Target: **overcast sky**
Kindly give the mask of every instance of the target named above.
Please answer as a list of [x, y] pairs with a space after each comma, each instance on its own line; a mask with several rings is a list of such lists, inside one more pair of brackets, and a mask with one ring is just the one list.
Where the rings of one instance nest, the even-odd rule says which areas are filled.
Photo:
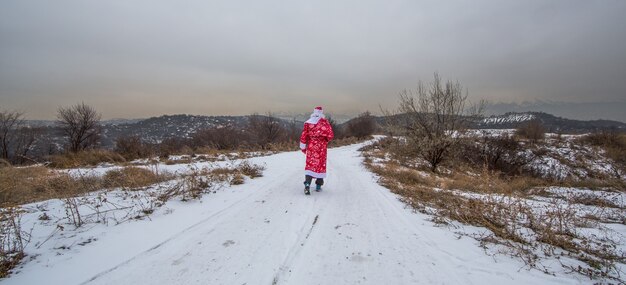
[[[626, 105], [626, 0], [461, 1], [333, 0], [310, 1], [276, 0], [254, 1], [128, 1], [62, 1], [3, 0], [0, 6], [0, 109], [22, 110], [32, 119], [53, 119], [58, 107], [83, 101], [99, 110], [105, 118], [139, 118], [165, 114], [235, 115], [256, 112], [305, 112], [320, 104], [333, 113], [350, 113], [395, 106], [399, 90], [415, 88], [418, 80], [429, 81], [436, 70], [445, 79], [457, 80], [467, 88], [472, 99], [484, 98], [496, 102], [517, 102], [538, 100], [574, 103], [600, 102]], [[602, 110], [588, 110], [599, 118], [609, 116]]]

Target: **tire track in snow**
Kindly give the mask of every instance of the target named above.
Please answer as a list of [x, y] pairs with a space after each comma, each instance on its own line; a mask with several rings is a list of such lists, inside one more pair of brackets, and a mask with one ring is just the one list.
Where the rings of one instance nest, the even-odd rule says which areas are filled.
[[[253, 193], [258, 193], [260, 194], [246, 196], [238, 200], [218, 211], [195, 223], [163, 241], [148, 249], [135, 255], [132, 257], [112, 267], [97, 274], [80, 284], [82, 285], [87, 284], [117, 269], [129, 264], [140, 257], [148, 255], [155, 250], [170, 242], [174, 241], [188, 232], [210, 221], [214, 221], [214, 219], [224, 215], [234, 210], [239, 210], [244, 203], [249, 200], [252, 200], [258, 196], [266, 197], [269, 193], [264, 193], [255, 189]], [[260, 188], [264, 188], [272, 183], [271, 180]], [[211, 229], [207, 234], [211, 233], [216, 229]]]

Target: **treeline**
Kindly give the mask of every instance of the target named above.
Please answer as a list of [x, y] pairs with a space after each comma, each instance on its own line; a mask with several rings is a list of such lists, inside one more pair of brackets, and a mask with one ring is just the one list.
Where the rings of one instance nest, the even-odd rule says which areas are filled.
[[[25, 123], [24, 113], [13, 111], [0, 111], [0, 162], [4, 165], [22, 165], [50, 161], [51, 157], [62, 155], [76, 157], [80, 154], [90, 153], [103, 159], [94, 158], [89, 161], [107, 160], [118, 162], [120, 156], [127, 160], [152, 157], [165, 157], [175, 154], [188, 154], [205, 153], [216, 150], [221, 151], [296, 150], [303, 124], [295, 120], [287, 121], [280, 119], [271, 113], [250, 115], [245, 125], [237, 127], [229, 125], [200, 129], [186, 138], [176, 137], [169, 137], [157, 143], [147, 141], [137, 135], [120, 136], [115, 139], [113, 149], [104, 150], [101, 145], [103, 130], [100, 121], [102, 116], [94, 108], [83, 103], [58, 109], [56, 125], [52, 127], [32, 128]], [[353, 137], [361, 139], [368, 137], [376, 131], [377, 125], [368, 111], [344, 124], [338, 124], [330, 117], [328, 118], [334, 130], [336, 139]], [[55, 140], [50, 138], [60, 138]]]

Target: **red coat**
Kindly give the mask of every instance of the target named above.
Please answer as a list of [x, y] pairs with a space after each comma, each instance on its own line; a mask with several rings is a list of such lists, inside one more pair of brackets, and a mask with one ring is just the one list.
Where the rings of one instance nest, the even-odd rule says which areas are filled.
[[306, 160], [305, 175], [309, 175], [315, 178], [325, 178], [326, 174], [327, 148], [328, 142], [333, 139], [334, 136], [332, 128], [329, 122], [324, 118], [320, 118], [318, 122], [314, 124], [307, 121], [304, 125], [300, 141], [300, 146], [302, 150], [306, 150]]

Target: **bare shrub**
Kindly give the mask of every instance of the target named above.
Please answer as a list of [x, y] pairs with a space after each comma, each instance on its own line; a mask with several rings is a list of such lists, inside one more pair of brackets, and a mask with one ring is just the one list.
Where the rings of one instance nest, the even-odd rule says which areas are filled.
[[67, 149], [72, 152], [76, 152], [97, 146], [99, 143], [101, 131], [100, 124], [101, 115], [92, 107], [82, 103], [67, 107], [59, 107], [57, 114], [58, 123], [67, 139]]
[[103, 163], [122, 163], [127, 161], [119, 154], [112, 151], [101, 149], [93, 149], [76, 152], [72, 152], [58, 155], [54, 155], [47, 157], [50, 167], [59, 168], [72, 168], [84, 166], [94, 166]]
[[263, 166], [253, 164], [246, 160], [246, 161], [241, 162], [236, 168], [238, 172], [251, 178], [253, 178], [262, 177], [264, 168]]
[[354, 136], [360, 139], [368, 137], [372, 135], [376, 130], [376, 123], [373, 117], [369, 111], [368, 111], [361, 114], [357, 117], [347, 122], [346, 129], [346, 136]]
[[238, 130], [231, 126], [227, 126], [225, 127], [203, 129], [193, 134], [191, 140], [193, 148], [208, 147], [219, 150], [232, 150], [236, 149], [247, 142], [250, 139], [248, 134], [242, 130]]
[[239, 185], [244, 184], [245, 180], [244, 176], [238, 173], [234, 175], [230, 182], [231, 185]]
[[615, 130], [605, 130], [603, 131], [597, 132], [584, 136], [577, 141], [579, 142], [598, 147], [600, 147], [605, 150], [605, 155], [610, 158], [618, 164], [622, 169], [622, 171], [626, 171], [626, 134], [620, 133]]
[[546, 130], [541, 121], [536, 119], [526, 122], [516, 129], [516, 135], [529, 140], [533, 144], [543, 140], [545, 137]]
[[169, 157], [171, 155], [180, 153], [181, 150], [186, 146], [188, 146], [189, 141], [179, 138], [175, 138], [171, 137], [165, 139], [159, 144], [158, 145], [158, 153], [160, 157], [165, 158]]
[[256, 114], [249, 116], [248, 127], [249, 132], [254, 135], [256, 143], [262, 147], [262, 149], [266, 149], [269, 144], [274, 143], [284, 138], [286, 133], [285, 127], [281, 124], [281, 120], [273, 115], [272, 113], [268, 113], [264, 116]]
[[171, 199], [174, 197], [181, 197], [181, 200], [186, 201], [193, 199], [197, 199], [201, 198], [203, 193], [207, 192], [213, 186], [215, 181], [221, 179], [213, 174], [206, 168], [200, 169], [195, 167], [191, 167], [189, 172], [182, 176], [180, 180], [165, 191], [159, 195], [158, 199], [163, 202]]
[[482, 105], [475, 107], [467, 107], [467, 94], [463, 94], [463, 89], [459, 82], [448, 81], [443, 83], [439, 75], [435, 73], [433, 82], [427, 85], [420, 81], [416, 91], [405, 90], [400, 93], [400, 104], [397, 115], [388, 117], [395, 118], [391, 125], [400, 127], [409, 142], [407, 146], [412, 147], [419, 156], [429, 163], [431, 171], [436, 172], [438, 165], [449, 157], [450, 150], [458, 145], [470, 122], [474, 118], [482, 113]]
[[459, 146], [461, 160], [467, 163], [474, 168], [478, 168], [485, 166], [492, 171], [497, 171], [509, 175], [521, 174], [524, 166], [531, 162], [531, 158], [522, 154], [522, 146], [515, 137], [508, 134], [504, 134], [497, 136], [493, 136], [483, 135], [479, 140], [469, 139]]
[[125, 158], [125, 159], [130, 160], [141, 158], [145, 158], [150, 157], [154, 155], [154, 151], [150, 145], [143, 142], [139, 136], [130, 136], [126, 137], [120, 137], [116, 139], [115, 144], [115, 151]]

